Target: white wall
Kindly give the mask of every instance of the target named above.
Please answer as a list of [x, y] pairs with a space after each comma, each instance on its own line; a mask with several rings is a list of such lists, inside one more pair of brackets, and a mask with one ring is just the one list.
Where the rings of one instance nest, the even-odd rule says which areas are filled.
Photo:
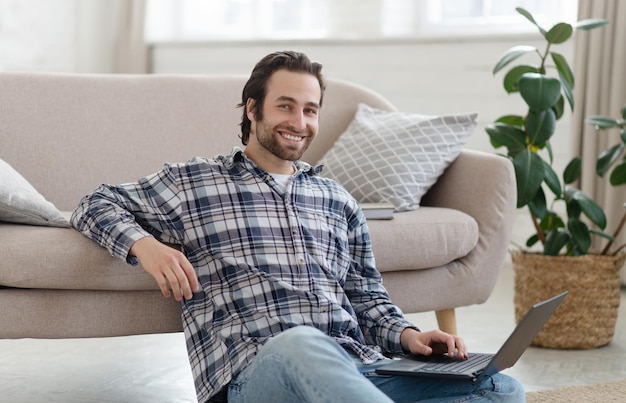
[[113, 71], [113, 55], [117, 14], [120, 0], [0, 0], [0, 71], [39, 71], [73, 73], [108, 73]]
[[73, 0], [48, 1], [36, 0], [0, 0], [0, 70], [37, 70], [70, 71], [75, 68], [75, 5]]

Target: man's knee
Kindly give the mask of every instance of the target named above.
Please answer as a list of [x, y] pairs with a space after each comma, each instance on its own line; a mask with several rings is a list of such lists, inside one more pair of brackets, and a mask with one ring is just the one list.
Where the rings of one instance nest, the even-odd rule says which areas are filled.
[[512, 402], [525, 402], [525, 398], [526, 394], [524, 389], [520, 382], [513, 378], [503, 374], [499, 373], [492, 376], [492, 381], [495, 387], [495, 391], [498, 395], [502, 396], [503, 401]]

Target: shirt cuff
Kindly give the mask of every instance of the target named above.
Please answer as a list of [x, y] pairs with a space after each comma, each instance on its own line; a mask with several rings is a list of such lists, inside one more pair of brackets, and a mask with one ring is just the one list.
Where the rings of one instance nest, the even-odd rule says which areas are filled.
[[403, 354], [407, 352], [402, 348], [400, 340], [400, 336], [403, 331], [408, 328], [412, 328], [419, 332], [420, 332], [420, 329], [411, 323], [404, 319], [400, 318], [396, 318], [389, 323], [387, 340], [390, 342], [388, 348], [392, 354]]
[[135, 242], [145, 237], [153, 235], [140, 228], [135, 228], [131, 227], [126, 229], [117, 236], [113, 249], [114, 250], [114, 254], [125, 259], [128, 264], [135, 265], [139, 263], [138, 259], [134, 256], [130, 254], [130, 250]]

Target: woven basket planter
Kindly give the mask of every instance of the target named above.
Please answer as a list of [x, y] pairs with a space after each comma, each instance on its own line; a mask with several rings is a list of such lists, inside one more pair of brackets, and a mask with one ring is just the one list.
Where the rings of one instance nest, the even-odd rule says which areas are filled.
[[515, 274], [515, 292], [514, 299], [516, 320], [518, 323], [532, 305], [566, 290], [570, 293], [533, 341], [532, 346], [559, 349], [589, 349], [606, 345], [612, 341], [615, 329], [620, 301], [620, 288], [621, 284], [619, 270], [625, 262], [626, 254], [616, 256], [587, 255], [578, 257], [552, 256], [517, 251], [512, 253], [512, 257]]

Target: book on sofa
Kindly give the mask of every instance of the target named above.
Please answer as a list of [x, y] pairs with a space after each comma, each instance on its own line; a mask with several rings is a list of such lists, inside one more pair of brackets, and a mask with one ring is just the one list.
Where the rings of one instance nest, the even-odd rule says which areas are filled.
[[367, 219], [392, 219], [394, 211], [394, 205], [390, 203], [383, 202], [381, 203], [361, 203], [360, 206], [364, 213]]

